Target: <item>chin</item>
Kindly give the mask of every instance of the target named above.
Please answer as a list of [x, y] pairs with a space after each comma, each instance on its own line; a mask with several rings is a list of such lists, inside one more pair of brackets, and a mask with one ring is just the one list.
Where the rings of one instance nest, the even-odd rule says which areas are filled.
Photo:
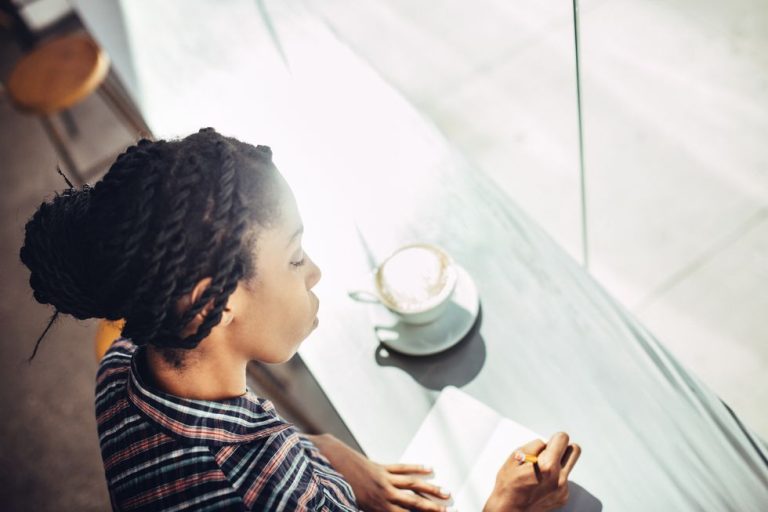
[[296, 354], [296, 350], [289, 353], [277, 355], [268, 359], [261, 359], [260, 361], [264, 363], [271, 364], [282, 364], [287, 362]]

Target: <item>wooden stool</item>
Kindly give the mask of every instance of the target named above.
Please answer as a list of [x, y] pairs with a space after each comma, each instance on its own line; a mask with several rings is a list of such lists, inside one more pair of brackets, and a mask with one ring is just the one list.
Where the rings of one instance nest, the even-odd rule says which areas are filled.
[[125, 322], [124, 320], [112, 321], [101, 319], [99, 324], [95, 338], [95, 352], [97, 361], [100, 361], [113, 342], [121, 336], [121, 332]]
[[82, 185], [86, 177], [77, 167], [60, 131], [51, 121], [50, 116], [62, 112], [83, 100], [97, 89], [112, 111], [124, 120], [138, 136], [148, 136], [149, 131], [145, 124], [131, 113], [107, 78], [109, 70], [109, 59], [105, 52], [88, 36], [83, 33], [63, 37], [44, 43], [21, 58], [13, 70], [7, 84], [7, 92], [17, 108], [40, 116], [42, 123], [58, 154], [77, 182]]

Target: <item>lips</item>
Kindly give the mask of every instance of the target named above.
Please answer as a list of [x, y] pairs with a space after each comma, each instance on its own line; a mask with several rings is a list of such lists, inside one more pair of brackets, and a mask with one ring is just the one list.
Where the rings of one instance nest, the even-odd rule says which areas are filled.
[[315, 313], [315, 317], [316, 317], [319, 311], [320, 303], [319, 298], [317, 298], [317, 296], [313, 294], [313, 298], [314, 297], [316, 302]]
[[318, 318], [317, 314], [319, 311], [319, 299], [316, 298], [316, 303], [315, 314], [312, 323], [312, 328], [313, 330], [318, 326], [319, 322], [319, 316]]

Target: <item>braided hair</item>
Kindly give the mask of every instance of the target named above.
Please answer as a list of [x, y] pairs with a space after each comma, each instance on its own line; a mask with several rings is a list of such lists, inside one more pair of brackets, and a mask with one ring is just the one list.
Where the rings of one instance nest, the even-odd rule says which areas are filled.
[[[253, 146], [205, 128], [180, 140], [154, 142], [143, 139], [119, 155], [104, 177], [92, 187], [69, 188], [49, 202], [43, 202], [25, 226], [25, 240], [20, 252], [21, 261], [31, 270], [29, 282], [39, 303], [54, 305], [56, 312], [50, 323], [61, 312], [79, 319], [100, 318], [111, 320], [126, 319], [122, 334], [138, 345], [152, 344], [161, 350], [168, 362], [180, 367], [186, 349], [195, 348], [220, 321], [228, 298], [240, 280], [249, 283], [255, 275], [255, 249], [259, 231], [272, 223], [278, 213], [271, 148], [264, 146]], [[206, 276], [213, 280], [194, 304], [179, 314], [176, 309], [177, 300], [188, 293]], [[187, 325], [212, 299], [214, 304], [195, 333], [183, 338], [179, 335]], [[35, 344], [35, 352], [47, 329]]]

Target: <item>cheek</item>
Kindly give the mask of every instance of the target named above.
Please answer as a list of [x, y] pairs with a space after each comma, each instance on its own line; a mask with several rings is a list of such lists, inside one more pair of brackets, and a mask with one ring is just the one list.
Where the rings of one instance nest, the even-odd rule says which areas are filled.
[[304, 337], [314, 321], [314, 315], [317, 304], [316, 299], [306, 289], [303, 282], [299, 283], [293, 283], [289, 286], [284, 286], [280, 294], [269, 309], [273, 309], [272, 319], [279, 324], [278, 328], [289, 338]]
[[292, 298], [292, 310], [293, 322], [297, 330], [305, 330], [311, 325], [314, 320], [317, 304], [317, 299], [309, 292], [304, 288], [300, 288]]
[[282, 357], [288, 351], [294, 350], [312, 332], [318, 303], [316, 297], [307, 290], [306, 284], [297, 273], [279, 280], [261, 281], [258, 286], [258, 291], [253, 298], [244, 314], [251, 317], [246, 319], [249, 343], [253, 343], [252, 348], [271, 359]]
[[272, 316], [273, 322], [272, 328], [275, 335], [270, 341], [277, 359], [283, 362], [288, 360], [295, 354], [301, 344], [313, 330], [314, 312], [314, 304], [305, 291], [303, 296], [292, 295], [282, 302], [282, 308]]

